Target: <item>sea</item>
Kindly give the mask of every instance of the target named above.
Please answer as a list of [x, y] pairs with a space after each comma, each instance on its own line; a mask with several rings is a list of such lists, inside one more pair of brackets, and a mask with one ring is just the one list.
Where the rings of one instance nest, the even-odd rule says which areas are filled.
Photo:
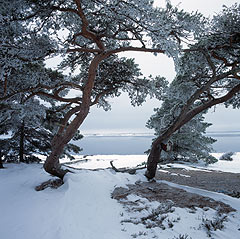
[[[114, 154], [119, 155], [134, 155], [143, 154], [150, 148], [154, 135], [147, 133], [118, 133], [106, 134], [88, 134], [84, 135], [84, 138], [76, 143], [78, 145], [83, 149], [81, 154], [88, 155], [110, 155]], [[228, 152], [240, 152], [240, 131], [222, 131], [220, 132], [209, 132], [205, 135], [212, 137], [218, 141], [213, 144], [213, 152], [219, 153]]]

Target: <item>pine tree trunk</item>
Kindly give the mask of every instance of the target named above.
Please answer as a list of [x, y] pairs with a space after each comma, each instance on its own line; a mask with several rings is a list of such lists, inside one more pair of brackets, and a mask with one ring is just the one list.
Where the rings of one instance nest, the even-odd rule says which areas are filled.
[[59, 159], [63, 151], [64, 147], [64, 144], [63, 146], [59, 144], [59, 146], [57, 148], [53, 149], [51, 153], [47, 158], [44, 164], [44, 167], [45, 171], [54, 176], [56, 176], [60, 178], [61, 179], [63, 179], [64, 175], [70, 171], [62, 169], [60, 163]]
[[24, 162], [24, 135], [25, 137], [24, 132], [24, 122], [22, 122], [22, 124], [20, 128], [20, 134], [19, 149], [19, 160], [20, 162]]
[[55, 135], [55, 136], [51, 143], [52, 145], [52, 150], [50, 154], [47, 158], [44, 164], [44, 168], [46, 172], [50, 173], [51, 175], [56, 176], [62, 179], [69, 170], [65, 170], [61, 168], [60, 162], [59, 160], [64, 150], [65, 145], [72, 139], [75, 133], [78, 129], [88, 114], [89, 110], [89, 106], [84, 108], [84, 112], [78, 113], [78, 115], [72, 121], [67, 128], [64, 133], [65, 134], [59, 135]]
[[[59, 162], [60, 157], [64, 150], [64, 148], [67, 144], [74, 136], [78, 129], [81, 125], [87, 116], [89, 112], [91, 104], [91, 98], [92, 90], [94, 86], [95, 77], [96, 77], [97, 68], [100, 62], [109, 56], [103, 52], [102, 54], [98, 54], [92, 61], [89, 67], [88, 75], [88, 79], [83, 91], [82, 102], [80, 107], [77, 112], [72, 111], [73, 113], [69, 115], [69, 117], [63, 119], [63, 122], [60, 124], [64, 127], [60, 127], [58, 133], [54, 137], [51, 143], [52, 148], [52, 152], [47, 158], [44, 164], [45, 171], [49, 173], [62, 179], [69, 170], [65, 170], [61, 168], [60, 161]], [[74, 115], [75, 113], [75, 118], [67, 125], [65, 121], [67, 119]], [[66, 115], [71, 112], [70, 110]]]
[[2, 151], [0, 149], [0, 168], [4, 168], [3, 165], [2, 158], [3, 154], [2, 156]]
[[162, 150], [160, 144], [153, 144], [149, 155], [148, 157], [147, 164], [147, 171], [145, 172], [145, 176], [149, 179], [153, 179], [155, 176], [157, 168], [157, 165], [160, 159], [161, 152]]

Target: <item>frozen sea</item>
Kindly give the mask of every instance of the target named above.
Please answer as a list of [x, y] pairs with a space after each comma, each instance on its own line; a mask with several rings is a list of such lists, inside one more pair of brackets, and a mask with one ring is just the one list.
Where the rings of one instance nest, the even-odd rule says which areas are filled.
[[[76, 144], [83, 148], [82, 154], [94, 155], [99, 154], [120, 154], [118, 155], [125, 154], [123, 155], [130, 154], [144, 154], [144, 152], [150, 148], [151, 143], [154, 136], [150, 134], [146, 133], [139, 134], [139, 133], [133, 134], [135, 133], [127, 134], [129, 133], [117, 134], [90, 134], [83, 136], [85, 137]], [[214, 152], [227, 152], [231, 151], [236, 152], [240, 152], [240, 131], [230, 132], [229, 130], [224, 132], [209, 132], [207, 135], [217, 139], [217, 142], [213, 144]]]

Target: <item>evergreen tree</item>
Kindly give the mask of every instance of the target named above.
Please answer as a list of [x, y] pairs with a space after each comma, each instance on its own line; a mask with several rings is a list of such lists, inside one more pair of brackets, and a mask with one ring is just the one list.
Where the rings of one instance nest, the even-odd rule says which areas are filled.
[[[167, 83], [160, 77], [143, 77], [133, 60], [119, 57], [118, 54], [127, 51], [159, 54], [165, 54], [174, 59], [178, 73], [185, 82], [189, 81], [193, 97], [180, 114], [178, 120], [173, 122], [168, 130], [154, 141], [149, 158], [150, 164], [159, 158], [159, 145], [164, 138], [169, 138], [173, 133], [199, 113], [215, 104], [228, 100], [233, 97], [238, 90], [237, 81], [233, 81], [238, 77], [238, 60], [239, 7], [236, 6], [215, 18], [210, 24], [198, 13], [189, 14], [172, 6], [168, 2], [165, 8], [154, 7], [153, 1], [145, 0], [120, 1], [112, 0], [107, 1], [65, 0], [42, 1], [30, 0], [5, 0], [0, 9], [5, 9], [1, 19], [2, 24], [20, 24], [21, 30], [12, 31], [14, 42], [10, 41], [5, 44], [7, 51], [11, 50], [13, 59], [20, 59], [22, 65], [27, 61], [32, 63], [40, 58], [48, 56], [61, 55], [64, 59], [61, 65], [62, 70], [67, 67], [73, 71], [77, 68], [81, 70], [79, 75], [73, 79], [69, 78], [57, 83], [50, 80], [43, 84], [20, 90], [14, 93], [30, 92], [28, 99], [35, 99], [39, 96], [61, 102], [62, 107], [66, 110], [56, 133], [51, 143], [51, 151], [44, 165], [44, 169], [51, 174], [63, 178], [67, 172], [60, 167], [59, 160], [67, 143], [71, 141], [78, 129], [87, 117], [91, 107], [95, 104], [109, 110], [108, 98], [115, 96], [119, 96], [123, 90], [127, 92], [133, 105], [138, 105], [145, 101], [147, 95], [160, 99]], [[216, 91], [208, 93], [209, 84], [216, 86], [224, 81], [224, 88], [228, 92], [225, 98], [209, 101], [211, 96], [217, 96]], [[14, 62], [6, 65], [7, 60], [3, 58], [4, 74], [1, 75], [4, 87], [8, 83], [8, 66], [17, 66]], [[65, 93], [70, 89], [76, 89], [80, 91], [76, 97], [68, 98]], [[194, 108], [190, 106], [197, 100], [201, 102], [202, 98], [205, 103], [203, 107]], [[4, 88], [2, 100], [10, 99], [13, 95], [6, 93], [8, 86]], [[2, 37], [1, 42], [7, 42]], [[16, 51], [16, 44], [20, 50]], [[227, 81], [223, 79], [229, 77]]]
[[[2, 162], [25, 162], [29, 163], [34, 162], [39, 162], [40, 158], [36, 155], [42, 155], [47, 156], [51, 150], [51, 141], [58, 126], [60, 119], [62, 113], [56, 112], [54, 108], [49, 108], [38, 102], [29, 100], [23, 105], [20, 104], [16, 107], [11, 109], [10, 115], [6, 122], [0, 125], [0, 135], [8, 134], [8, 137], [0, 139]], [[75, 157], [71, 154], [78, 154], [82, 149], [76, 145], [72, 143], [66, 144], [62, 157], [66, 156], [71, 159]], [[73, 140], [78, 140], [82, 138], [82, 136], [78, 130]], [[2, 116], [10, 113], [7, 111], [0, 110]], [[51, 114], [51, 117], [48, 115]]]
[[[27, 0], [26, 2], [32, 6], [20, 16], [25, 22], [32, 21], [36, 24], [35, 31], [40, 32], [48, 32], [51, 39], [57, 39], [55, 52], [60, 53], [65, 57], [61, 67], [69, 67], [73, 70], [80, 67], [81, 73], [77, 78], [74, 87], [80, 91], [79, 96], [67, 101], [74, 106], [66, 113], [52, 142], [52, 151], [44, 166], [46, 171], [61, 178], [67, 173], [59, 166], [59, 158], [65, 145], [70, 141], [89, 113], [91, 106], [96, 105], [109, 109], [108, 98], [115, 96], [119, 96], [122, 91], [127, 91], [133, 105], [138, 105], [145, 101], [147, 95], [161, 99], [161, 95], [166, 84], [164, 78], [143, 77], [132, 60], [119, 57], [118, 54], [126, 51], [150, 53], [164, 53], [175, 59], [182, 47], [182, 39], [186, 39], [192, 34], [192, 30], [199, 31], [198, 24], [202, 19], [201, 14], [190, 14], [173, 7], [169, 4], [164, 8], [154, 7], [153, 2], [148, 0], [118, 1], [114, 0], [106, 1], [87, 1], [83, 0], [59, 1], [43, 1]], [[73, 86], [73, 84], [55, 88], [57, 92]], [[58, 33], [64, 31], [67, 34], [63, 37]], [[57, 93], [54, 99], [59, 100]]]
[[[65, 84], [70, 85], [73, 78], [64, 76], [60, 73], [46, 68], [43, 63], [46, 57], [53, 52], [54, 40], [50, 38], [47, 32], [41, 34], [33, 29], [31, 24], [27, 24], [23, 19], [26, 13], [30, 9], [26, 1], [6, 1], [0, 3], [0, 82], [1, 86], [0, 91], [1, 104], [0, 105], [0, 130], [1, 160], [25, 161], [40, 160], [33, 156], [33, 153], [47, 155], [51, 150], [51, 141], [59, 125], [55, 125], [49, 122], [48, 112], [51, 111], [52, 117], [55, 117], [55, 122], [61, 121], [62, 115], [72, 106], [65, 104], [59, 104], [57, 108], [52, 98], [47, 96], [56, 89], [56, 84], [60, 87]], [[70, 143], [65, 146], [62, 156], [66, 155], [72, 159], [71, 153], [80, 151], [79, 147]], [[62, 91], [58, 97], [60, 98], [67, 95], [68, 90]], [[77, 130], [75, 138], [79, 139], [82, 137]], [[36, 92], [41, 90], [41, 93], [37, 96]], [[8, 135], [8, 137], [4, 139], [4, 135]]]
[[[178, 131], [196, 117], [199, 117], [210, 108], [218, 104], [224, 103], [226, 106], [231, 105], [235, 108], [240, 108], [240, 86], [239, 82], [240, 76], [240, 39], [239, 35], [240, 29], [240, 5], [236, 4], [229, 8], [224, 7], [223, 11], [213, 17], [202, 33], [196, 36], [197, 42], [188, 49], [184, 51], [176, 63], [177, 74], [176, 78], [170, 88], [169, 97], [176, 103], [172, 105], [169, 111], [165, 111], [167, 115], [160, 115], [161, 121], [157, 121], [159, 125], [152, 126], [153, 128], [160, 129], [156, 138], [153, 142], [148, 159], [146, 177], [150, 179], [155, 176], [157, 165], [162, 151], [161, 144], [170, 138]], [[152, 118], [158, 117], [158, 112]], [[191, 135], [191, 131], [188, 133]]]
[[216, 140], [210, 137], [206, 136], [206, 130], [211, 124], [204, 122], [204, 118], [201, 114], [195, 117], [176, 132], [172, 136], [170, 139], [173, 143], [173, 149], [169, 152], [163, 152], [163, 159], [178, 160], [190, 162], [205, 161], [206, 164], [215, 162], [218, 160], [210, 154], [213, 150], [212, 145]]
[[[12, 97], [3, 101], [0, 107], [0, 135], [8, 134], [10, 136], [4, 139], [0, 139], [2, 160], [5, 161], [14, 161], [27, 162], [40, 161], [40, 159], [32, 154], [39, 154], [47, 156], [51, 150], [51, 141], [59, 125], [62, 116], [67, 107], [65, 106], [55, 106], [54, 101], [44, 96], [51, 90], [45, 90], [43, 95], [38, 97], [29, 97], [34, 93], [21, 92], [21, 86], [24, 88], [34, 88], [38, 89], [38, 86], [35, 86], [34, 80], [39, 76], [38, 85], [44, 84], [45, 79], [46, 80], [54, 82], [62, 81], [65, 77], [63, 75], [50, 69], [46, 69], [42, 63], [26, 64], [20, 70], [16, 69], [12, 69], [11, 73], [8, 76], [8, 82], [7, 93], [12, 95]], [[81, 149], [77, 146], [71, 143], [68, 143], [65, 148], [62, 157], [67, 156], [71, 159], [73, 158], [72, 153], [79, 153]], [[81, 139], [81, 136], [77, 130], [75, 138], [76, 140]], [[17, 90], [22, 93], [16, 94]], [[21, 85], [21, 81], [25, 83], [24, 85]]]
[[[170, 151], [163, 151], [160, 159], [164, 164], [164, 161], [179, 161], [177, 160], [192, 162], [196, 162], [203, 159], [206, 163], [211, 163], [217, 160], [209, 153], [213, 150], [211, 145], [217, 140], [212, 138], [205, 135], [207, 128], [212, 125], [204, 121], [203, 113], [200, 113], [174, 133], [171, 136], [171, 137], [167, 140], [171, 142], [172, 146]], [[151, 117], [147, 123], [147, 127], [155, 130], [155, 135], [157, 136], [163, 134], [167, 127], [175, 120], [179, 110], [181, 99], [179, 92], [182, 91], [178, 88], [182, 86], [177, 84], [174, 80], [163, 98], [163, 103], [160, 109], [155, 109], [155, 114]], [[178, 95], [179, 99], [175, 96]]]

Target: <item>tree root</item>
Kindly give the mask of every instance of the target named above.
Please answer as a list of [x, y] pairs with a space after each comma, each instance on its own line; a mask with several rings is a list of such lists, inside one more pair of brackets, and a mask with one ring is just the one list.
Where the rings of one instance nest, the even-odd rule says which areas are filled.
[[56, 179], [51, 179], [42, 183], [39, 185], [35, 187], [36, 192], [37, 191], [41, 191], [47, 188], [51, 188], [56, 189], [62, 185], [63, 185], [63, 180], [58, 178]]

